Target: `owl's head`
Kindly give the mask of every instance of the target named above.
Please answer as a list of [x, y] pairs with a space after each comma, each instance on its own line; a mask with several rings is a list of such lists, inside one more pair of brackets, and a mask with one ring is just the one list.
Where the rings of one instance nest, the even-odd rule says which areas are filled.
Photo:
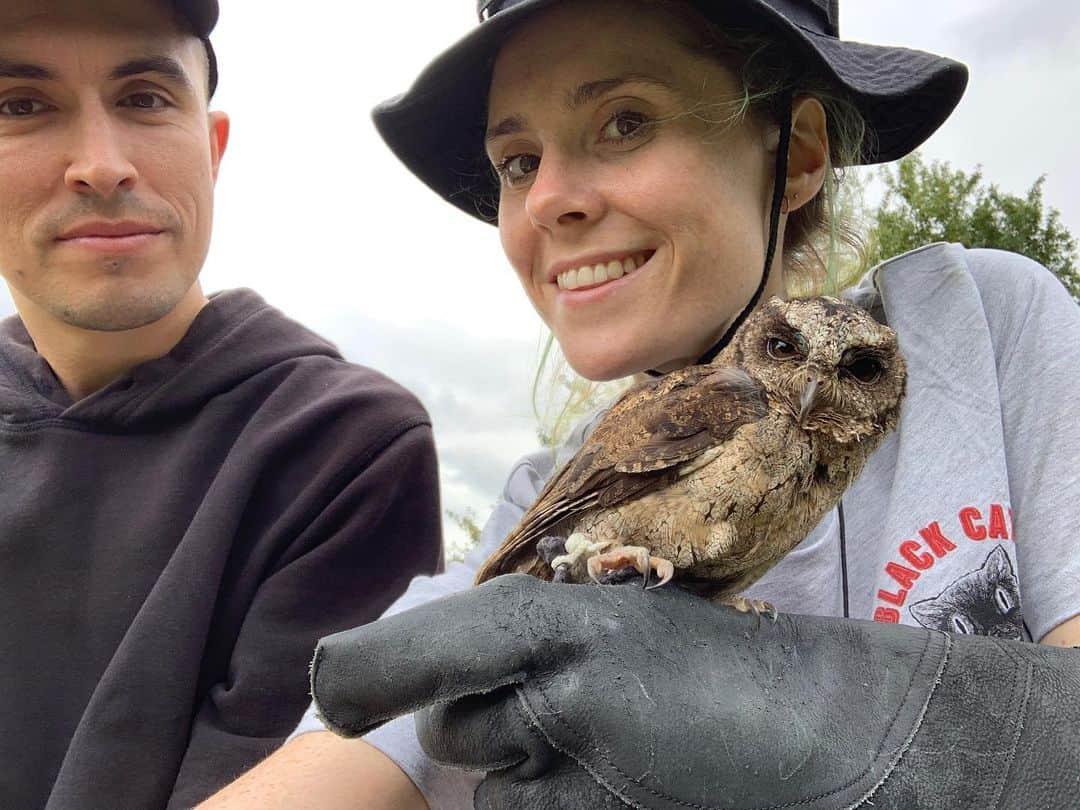
[[880, 438], [895, 427], [905, 391], [906, 367], [898, 349], [895, 331], [875, 320], [865, 309], [830, 296], [788, 301], [772, 298], [750, 316], [737, 335], [733, 344], [735, 362], [762, 383], [774, 404], [789, 409], [806, 430], [842, 444]]

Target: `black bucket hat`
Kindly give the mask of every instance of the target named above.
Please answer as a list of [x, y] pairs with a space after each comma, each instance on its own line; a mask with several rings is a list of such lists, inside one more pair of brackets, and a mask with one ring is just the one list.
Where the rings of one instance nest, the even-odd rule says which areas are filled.
[[[837, 0], [698, 0], [692, 3], [707, 18], [735, 19], [743, 27], [775, 33], [822, 67], [861, 112], [869, 129], [859, 163], [868, 164], [895, 160], [914, 150], [938, 129], [959, 102], [968, 81], [965, 65], [944, 57], [905, 48], [872, 45], [839, 40]], [[408, 91], [377, 106], [373, 113], [376, 128], [395, 154], [431, 189], [464, 211], [485, 221], [494, 222], [498, 188], [493, 174], [482, 160], [487, 97], [494, 60], [512, 30], [541, 10], [560, 0], [478, 0], [479, 25], [427, 66]]]
[[209, 35], [218, 21], [219, 7], [217, 0], [172, 0], [172, 4], [177, 11], [189, 24], [193, 34], [201, 40], [205, 48], [209, 64], [209, 95], [213, 96], [218, 84], [218, 70], [216, 56], [209, 39]]

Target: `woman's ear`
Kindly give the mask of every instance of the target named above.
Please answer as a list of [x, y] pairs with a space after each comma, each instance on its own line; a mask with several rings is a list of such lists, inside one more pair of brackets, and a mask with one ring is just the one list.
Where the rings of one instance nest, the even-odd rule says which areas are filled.
[[786, 195], [790, 212], [797, 209], [816, 196], [823, 186], [828, 165], [829, 147], [826, 112], [820, 101], [813, 96], [802, 96], [795, 100], [792, 111], [792, 131], [790, 141]]

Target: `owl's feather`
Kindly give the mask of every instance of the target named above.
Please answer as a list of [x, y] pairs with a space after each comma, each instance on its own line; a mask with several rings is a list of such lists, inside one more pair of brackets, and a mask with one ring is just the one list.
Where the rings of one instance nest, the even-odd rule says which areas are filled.
[[758, 419], [766, 413], [765, 391], [745, 374], [732, 369], [695, 366], [632, 387], [616, 402], [576, 455], [548, 482], [528, 514], [478, 574], [478, 581], [519, 569], [517, 564], [536, 558], [535, 543], [558, 524], [589, 509], [613, 507], [669, 485], [680, 476], [679, 467], [725, 441], [741, 425]]

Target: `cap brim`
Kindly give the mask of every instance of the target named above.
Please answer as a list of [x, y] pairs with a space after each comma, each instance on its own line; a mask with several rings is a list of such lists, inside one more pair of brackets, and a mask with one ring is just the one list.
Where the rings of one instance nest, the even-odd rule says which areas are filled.
[[[494, 223], [497, 214], [498, 186], [482, 150], [486, 125], [486, 103], [493, 63], [510, 29], [558, 0], [531, 0], [502, 11], [481, 24], [430, 63], [407, 92], [377, 105], [373, 112], [375, 127], [397, 157], [432, 190], [470, 215]], [[940, 127], [958, 103], [967, 84], [968, 69], [960, 62], [920, 51], [839, 40], [798, 26], [764, 3], [750, 0], [742, 10], [787, 38], [817, 60], [848, 93], [869, 127], [860, 162], [866, 164], [895, 160], [913, 151]]]
[[209, 39], [209, 35], [217, 23], [219, 15], [219, 9], [218, 0], [172, 0], [173, 7], [188, 23], [193, 34], [202, 40], [208, 58], [208, 84], [209, 96], [213, 96], [218, 84], [218, 67], [216, 54]]

